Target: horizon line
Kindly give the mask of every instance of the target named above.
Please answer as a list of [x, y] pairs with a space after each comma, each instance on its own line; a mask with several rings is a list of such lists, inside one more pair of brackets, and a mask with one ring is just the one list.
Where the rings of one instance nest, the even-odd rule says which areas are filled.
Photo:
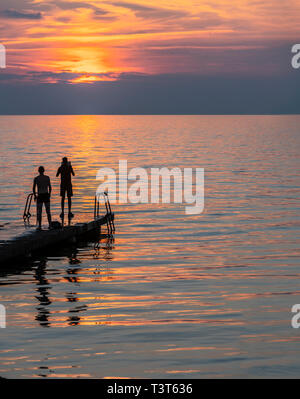
[[300, 115], [300, 113], [226, 113], [222, 114], [208, 113], [202, 113], [204, 114], [198, 113], [171, 114], [157, 113], [140, 113], [136, 114], [132, 113], [75, 113], [48, 114], [40, 113], [42, 114], [36, 113], [37, 114], [32, 113], [16, 114], [12, 113], [6, 114], [1, 114], [0, 112], [0, 116], [295, 116]]

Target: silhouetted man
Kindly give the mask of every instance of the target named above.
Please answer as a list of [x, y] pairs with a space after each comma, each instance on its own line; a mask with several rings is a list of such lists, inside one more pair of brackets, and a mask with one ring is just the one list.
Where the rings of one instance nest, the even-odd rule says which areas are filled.
[[[44, 167], [40, 166], [38, 169], [40, 175], [34, 178], [33, 186], [33, 190], [34, 198], [37, 203], [37, 215], [38, 229], [41, 229], [43, 202], [45, 205], [49, 226], [50, 229], [51, 225], [50, 201], [51, 192], [52, 190], [49, 176], [44, 175]], [[36, 186], [37, 188], [37, 194], [36, 191]]]
[[71, 218], [74, 216], [71, 211], [71, 209], [72, 203], [71, 198], [73, 195], [72, 185], [72, 181], [71, 176], [75, 176], [72, 166], [70, 161], [69, 163], [67, 157], [64, 157], [62, 160], [61, 166], [58, 168], [56, 176], [58, 177], [60, 174], [61, 178], [60, 192], [61, 200], [61, 208], [62, 212], [60, 216], [61, 216], [62, 219], [64, 215], [64, 208], [65, 196], [67, 192], [68, 202], [68, 217]]

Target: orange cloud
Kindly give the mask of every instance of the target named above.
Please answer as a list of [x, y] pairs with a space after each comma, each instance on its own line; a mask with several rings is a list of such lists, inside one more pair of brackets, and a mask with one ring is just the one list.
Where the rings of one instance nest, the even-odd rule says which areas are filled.
[[[75, 83], [98, 81], [97, 74], [130, 72], [155, 73], [197, 72], [202, 73], [223, 71], [230, 68], [229, 60], [221, 57], [228, 49], [233, 50], [261, 48], [299, 38], [300, 28], [297, 18], [300, 11], [300, 4], [290, 0], [283, 3], [276, 0], [209, 0], [202, 2], [179, 0], [154, 0], [150, 3], [144, 0], [127, 1], [115, 0], [110, 1], [82, 0], [16, 0], [12, 3], [7, 0], [3, 0], [0, 9], [1, 37], [8, 50], [8, 66], [12, 72], [22, 74], [25, 70], [58, 73], [75, 73], [83, 75], [71, 80]], [[208, 50], [212, 50], [220, 54], [208, 62]]]

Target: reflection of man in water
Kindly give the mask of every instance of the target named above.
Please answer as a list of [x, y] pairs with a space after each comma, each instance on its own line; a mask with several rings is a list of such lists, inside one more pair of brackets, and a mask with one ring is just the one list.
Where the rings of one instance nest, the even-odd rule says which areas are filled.
[[[45, 205], [49, 226], [49, 229], [51, 224], [50, 201], [51, 192], [52, 190], [49, 176], [44, 175], [44, 167], [41, 165], [38, 169], [40, 175], [34, 178], [33, 189], [34, 198], [37, 203], [37, 215], [38, 229], [41, 229], [42, 213], [43, 202]], [[38, 191], [36, 192], [36, 186]]]
[[70, 161], [69, 163], [67, 157], [64, 157], [62, 160], [61, 166], [58, 168], [56, 176], [58, 177], [60, 174], [61, 178], [60, 193], [61, 197], [61, 211], [62, 209], [61, 217], [65, 216], [64, 215], [64, 211], [65, 195], [67, 192], [68, 202], [68, 215], [70, 219], [74, 216], [71, 211], [71, 204], [72, 206], [71, 198], [73, 195], [72, 184], [71, 175], [75, 176], [72, 166]]
[[36, 308], [38, 312], [37, 316], [34, 318], [39, 322], [42, 327], [49, 327], [51, 324], [49, 320], [50, 312], [49, 307], [52, 303], [50, 298], [49, 293], [51, 286], [49, 282], [46, 277], [46, 271], [47, 263], [46, 259], [41, 259], [38, 263], [37, 267], [35, 270], [34, 276], [37, 281], [37, 287], [36, 291], [38, 291], [39, 295], [34, 297], [39, 301], [39, 306]]

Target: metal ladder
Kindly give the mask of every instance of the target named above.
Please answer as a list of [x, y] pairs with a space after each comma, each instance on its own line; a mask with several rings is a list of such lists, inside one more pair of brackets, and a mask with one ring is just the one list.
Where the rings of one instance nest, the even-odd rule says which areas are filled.
[[30, 193], [27, 197], [24, 210], [23, 217], [24, 222], [28, 222], [31, 216], [30, 209], [32, 201], [32, 199], [34, 195], [33, 193]]
[[110, 236], [114, 231], [115, 233], [115, 228], [113, 214], [111, 208], [110, 202], [108, 196], [109, 195], [105, 192], [96, 195], [94, 201], [94, 219], [96, 219], [100, 217], [100, 207], [99, 200], [103, 195], [106, 212], [106, 221], [108, 233]]

